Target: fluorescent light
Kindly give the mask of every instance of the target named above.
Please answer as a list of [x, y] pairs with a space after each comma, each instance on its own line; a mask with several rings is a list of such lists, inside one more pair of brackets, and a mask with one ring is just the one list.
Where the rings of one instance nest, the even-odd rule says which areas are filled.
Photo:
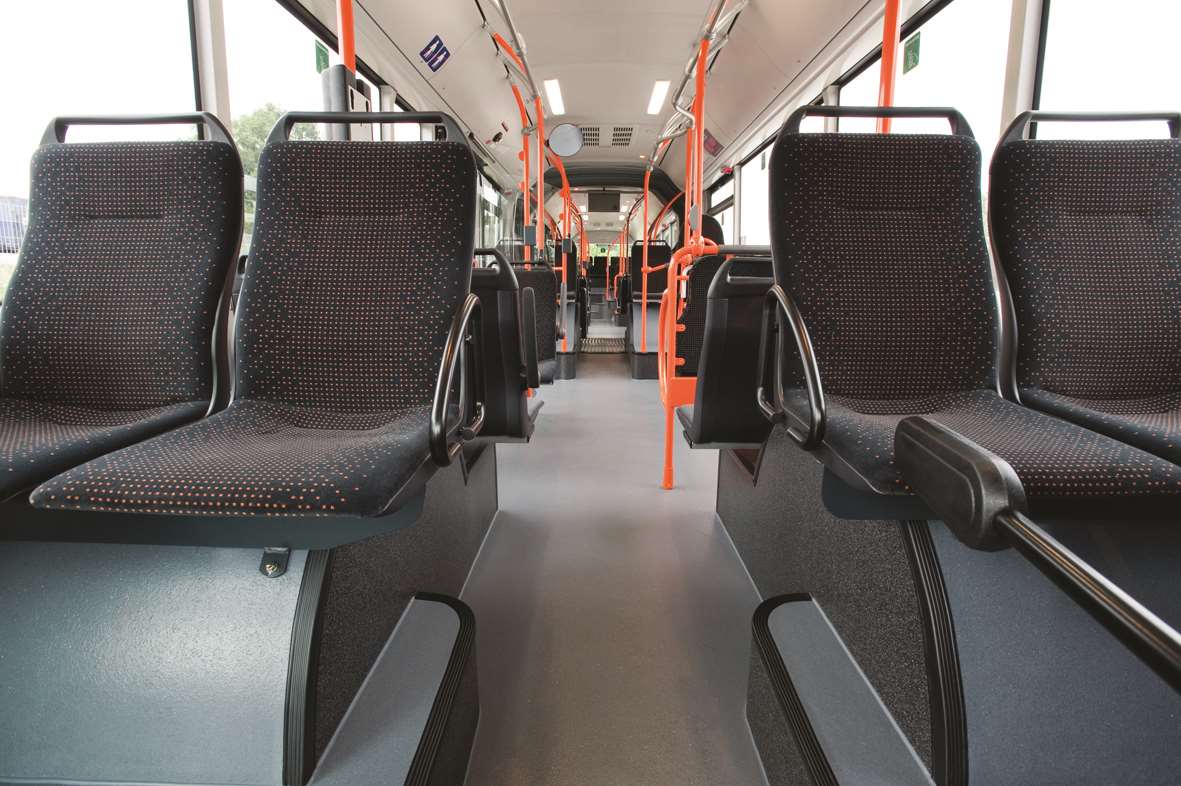
[[564, 106], [559, 81], [556, 79], [544, 80], [544, 86], [549, 102], [552, 114], [556, 115], [560, 115], [564, 114]]
[[651, 115], [659, 114], [666, 98], [670, 85], [670, 81], [666, 80], [657, 80], [654, 85], [650, 100], [647, 109], [647, 113]]

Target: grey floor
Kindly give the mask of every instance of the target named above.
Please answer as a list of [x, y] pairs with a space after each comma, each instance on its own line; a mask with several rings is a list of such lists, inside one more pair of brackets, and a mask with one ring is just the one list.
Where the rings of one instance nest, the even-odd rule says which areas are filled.
[[758, 597], [714, 514], [717, 453], [690, 450], [677, 438], [678, 487], [670, 492], [660, 490], [663, 423], [656, 381], [631, 381], [623, 355], [580, 356], [577, 379], [544, 389], [545, 404], [531, 445], [498, 446], [501, 509], [463, 595], [477, 615], [481, 717], [468, 784], [765, 784], [744, 715], [751, 618]]

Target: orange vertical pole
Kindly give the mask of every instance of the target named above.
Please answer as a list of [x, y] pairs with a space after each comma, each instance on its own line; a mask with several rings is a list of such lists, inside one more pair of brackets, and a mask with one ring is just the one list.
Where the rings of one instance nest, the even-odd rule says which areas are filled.
[[704, 149], [704, 111], [706, 76], [710, 40], [704, 37], [700, 42], [696, 67], [696, 90], [693, 103], [693, 125], [686, 139], [685, 211], [687, 232], [685, 246], [674, 254], [669, 266], [666, 291], [662, 300], [662, 337], [660, 351], [664, 365], [661, 379], [665, 419], [664, 462], [662, 485], [664, 489], [672, 489], [675, 483], [674, 462], [674, 438], [675, 410], [677, 406], [692, 402], [696, 384], [696, 378], [676, 379], [676, 369], [679, 364], [676, 349], [676, 336], [682, 327], [676, 322], [681, 312], [681, 271], [693, 262], [694, 257], [707, 253], [706, 245], [697, 225], [692, 220], [693, 214], [701, 211]]
[[[645, 170], [644, 180], [643, 209], [642, 263], [641, 268], [642, 278], [641, 289], [642, 293], [641, 306], [642, 317], [641, 324], [641, 353], [647, 353], [647, 335], [646, 306], [648, 295], [648, 282], [649, 238], [648, 219], [649, 193], [651, 173], [651, 166]], [[635, 285], [633, 281], [633, 292]]]
[[[887, 0], [884, 17], [879, 96], [879, 107], [890, 107], [894, 105], [894, 98], [897, 68], [897, 56], [900, 43], [901, 28], [900, 7], [900, 0]], [[877, 123], [877, 130], [882, 133], [889, 133], [891, 129], [891, 118], [878, 118]]]
[[338, 0], [337, 7], [337, 23], [340, 54], [344, 66], [351, 72], [356, 73], [355, 35], [352, 0]]
[[534, 100], [535, 107], [537, 142], [538, 149], [537, 168], [537, 213], [536, 224], [537, 242], [540, 248], [544, 248], [545, 235], [544, 230], [544, 177], [546, 145], [545, 139], [543, 106], [541, 97], [537, 96]]

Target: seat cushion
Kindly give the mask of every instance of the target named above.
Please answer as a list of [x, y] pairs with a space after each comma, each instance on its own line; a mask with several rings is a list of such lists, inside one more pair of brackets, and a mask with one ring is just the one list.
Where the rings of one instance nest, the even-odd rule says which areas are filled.
[[[1077, 500], [1094, 498], [1175, 497], [1181, 501], [1181, 467], [1111, 438], [1008, 401], [991, 391], [978, 390], [910, 399], [886, 400], [860, 400], [828, 395], [824, 444], [878, 493], [910, 493], [893, 460], [894, 433], [899, 422], [906, 416], [921, 414], [952, 429], [1008, 462], [1021, 480], [1029, 497], [1047, 500]], [[806, 412], [801, 393], [794, 390], [790, 404], [794, 412]]]
[[44, 483], [33, 492], [31, 502], [38, 507], [49, 508], [196, 515], [330, 516], [335, 515], [379, 516], [428, 456], [429, 405], [414, 406], [391, 412], [362, 414], [332, 413], [270, 402], [246, 399], [205, 420], [85, 464]]
[[1181, 464], [1181, 392], [1167, 393], [1132, 399], [1097, 400], [1070, 397], [1037, 388], [1021, 388], [1021, 398], [1027, 405], [1071, 421], [1161, 457], [1177, 464]]
[[62, 471], [94, 457], [126, 446], [201, 417], [209, 407], [206, 401], [188, 402], [147, 409], [115, 411], [104, 411], [76, 406], [13, 398], [0, 398], [0, 500], [32, 487]]

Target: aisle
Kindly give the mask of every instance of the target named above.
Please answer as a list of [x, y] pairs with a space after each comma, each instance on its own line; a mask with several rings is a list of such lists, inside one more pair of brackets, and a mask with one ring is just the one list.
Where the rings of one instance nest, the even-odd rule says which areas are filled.
[[631, 381], [623, 355], [581, 356], [576, 380], [550, 386], [532, 444], [498, 447], [501, 510], [463, 596], [477, 613], [481, 720], [468, 784], [758, 784], [764, 781], [744, 717], [751, 615], [758, 602], [753, 588], [714, 514], [717, 452], [689, 451], [678, 437], [679, 488], [669, 493], [659, 489], [662, 421], [655, 381]]

